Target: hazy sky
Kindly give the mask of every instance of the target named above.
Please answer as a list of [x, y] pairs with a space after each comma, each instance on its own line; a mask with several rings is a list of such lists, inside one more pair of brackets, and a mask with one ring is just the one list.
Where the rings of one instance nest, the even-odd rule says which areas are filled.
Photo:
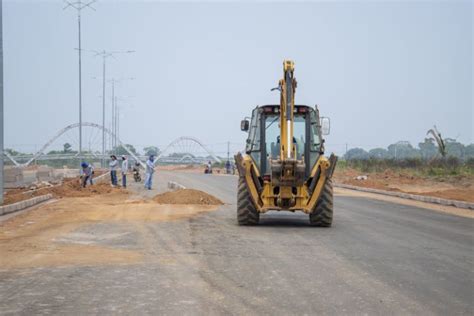
[[[302, 3], [240, 2], [225, 3], [207, 2], [99, 1], [94, 6], [96, 11], [84, 10], [82, 20], [83, 49], [136, 50], [136, 54], [122, 55], [108, 61], [108, 77], [136, 77], [134, 81], [123, 82], [116, 88], [119, 96], [134, 96], [122, 101], [121, 139], [141, 148], [147, 144], [164, 146], [178, 136], [192, 135], [211, 145], [224, 142], [243, 143], [246, 135], [239, 130], [239, 122], [258, 104], [279, 103], [278, 93], [270, 92], [282, 75], [282, 60], [288, 58], [295, 60], [297, 84], [297, 104], [320, 105], [321, 114], [332, 117], [331, 135], [327, 137], [327, 149], [341, 153], [346, 145], [368, 148], [387, 145], [399, 140], [407, 140], [416, 145], [435, 123], [445, 136], [456, 138], [463, 143], [473, 143], [473, 5], [471, 1], [413, 2], [306, 2]], [[77, 27], [76, 11], [70, 9], [63, 11], [63, 1], [4, 1], [3, 18], [4, 46], [5, 142], [7, 147], [25, 148], [43, 144], [64, 126], [78, 121]], [[100, 123], [102, 119], [101, 82], [90, 77], [101, 76], [102, 59], [83, 53], [83, 120]], [[110, 103], [108, 98], [107, 109], [109, 121]]]

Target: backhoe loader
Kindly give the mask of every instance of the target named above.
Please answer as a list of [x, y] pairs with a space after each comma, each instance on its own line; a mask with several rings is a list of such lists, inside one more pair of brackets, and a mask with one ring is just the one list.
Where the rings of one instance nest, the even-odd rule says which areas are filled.
[[271, 105], [257, 106], [252, 112], [251, 118], [241, 121], [241, 130], [249, 133], [246, 143], [245, 155], [238, 153], [235, 157], [236, 166], [239, 172], [237, 203], [237, 217], [239, 225], [256, 225], [259, 221], [260, 214], [269, 211], [301, 211], [309, 215], [309, 221], [312, 226], [330, 227], [333, 219], [333, 188], [331, 179], [338, 159], [333, 153], [328, 160], [324, 155], [324, 140], [321, 136], [329, 134], [330, 124], [329, 118], [321, 117], [317, 106], [295, 105], [294, 100], [297, 83], [294, 77], [294, 62], [286, 59], [283, 63], [283, 76], [277, 88], [271, 90], [280, 90], [280, 105]]

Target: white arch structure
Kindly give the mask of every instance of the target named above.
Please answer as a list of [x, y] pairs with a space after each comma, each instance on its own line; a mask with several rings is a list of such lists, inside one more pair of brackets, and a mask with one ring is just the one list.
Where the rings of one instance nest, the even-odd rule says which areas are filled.
[[[25, 167], [27, 166], [36, 159], [42, 155], [44, 155], [45, 150], [51, 145], [60, 137], [65, 133], [72, 129], [79, 128], [80, 124], [76, 123], [67, 126], [62, 129], [35, 153], [32, 158], [30, 158], [25, 164], [20, 164], [17, 162], [9, 155], [5, 151], [4, 153], [16, 166]], [[146, 165], [132, 152], [131, 152], [115, 134], [106, 128], [101, 125], [94, 123], [87, 122], [83, 122], [81, 126], [93, 127], [105, 132], [106, 133], [116, 139], [118, 144], [124, 148], [130, 156], [134, 158], [136, 161], [140, 162], [143, 167]]]
[[[43, 155], [47, 148], [53, 144], [57, 139], [67, 132], [71, 130], [79, 127], [80, 123], [76, 123], [67, 126], [59, 131], [45, 144], [25, 163], [21, 164], [16, 161], [10, 154], [4, 151], [4, 153], [16, 166], [21, 167], [25, 167], [38, 158]], [[168, 152], [170, 148], [181, 142], [190, 141], [198, 145], [210, 156], [217, 162], [219, 163], [222, 161], [198, 139], [190, 136], [182, 136], [172, 141], [156, 158], [154, 162], [156, 164], [161, 158], [165, 158], [164, 154]], [[116, 139], [118, 144], [124, 148], [128, 153], [128, 154], [141, 164], [144, 169], [146, 166], [134, 153], [130, 151], [120, 139], [112, 132], [108, 129], [99, 124], [87, 122], [83, 122], [82, 126], [90, 127], [105, 131], [109, 135]], [[181, 161], [193, 157], [188, 153], [180, 159]]]
[[[213, 158], [216, 162], [220, 163], [222, 161], [215, 154], [204, 145], [201, 141], [194, 137], [190, 136], [183, 136], [174, 140], [161, 152], [159, 154], [155, 160], [155, 163], [161, 159], [162, 158], [164, 158], [164, 154], [168, 152], [170, 148], [171, 148], [177, 144], [184, 141], [190, 141], [195, 143], [198, 145], [207, 152], [207, 154]], [[188, 156], [191, 157], [188, 155], [183, 157], [183, 158]]]

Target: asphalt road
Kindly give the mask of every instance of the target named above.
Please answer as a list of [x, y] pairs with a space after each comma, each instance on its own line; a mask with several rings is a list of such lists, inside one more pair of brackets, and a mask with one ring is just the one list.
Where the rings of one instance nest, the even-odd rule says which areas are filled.
[[[262, 216], [260, 225], [255, 227], [237, 227], [235, 216], [236, 177], [230, 176], [161, 172], [158, 176], [157, 189], [163, 191], [168, 180], [174, 180], [190, 188], [201, 189], [218, 197], [227, 204], [214, 211], [178, 221], [147, 223], [144, 231], [114, 246], [141, 248], [140, 243], [147, 243], [146, 251], [156, 259], [138, 264], [57, 267], [10, 271], [0, 271], [0, 314], [162, 314], [173, 315], [242, 314], [301, 315], [308, 314], [431, 315], [474, 314], [474, 279], [473, 262], [474, 220], [410, 206], [351, 196], [335, 196], [335, 220], [332, 228], [316, 228], [308, 226], [307, 216], [301, 213], [269, 213]], [[152, 196], [157, 190], [144, 192], [139, 185], [132, 188], [142, 196]], [[97, 230], [112, 228], [111, 223], [103, 223]]]

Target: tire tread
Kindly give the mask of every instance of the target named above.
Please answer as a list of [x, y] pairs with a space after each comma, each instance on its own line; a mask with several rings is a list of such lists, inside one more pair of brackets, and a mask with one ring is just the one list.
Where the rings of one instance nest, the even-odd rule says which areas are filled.
[[328, 179], [325, 184], [323, 190], [314, 210], [309, 216], [310, 223], [312, 226], [323, 227], [331, 227], [333, 218], [333, 189], [332, 180]]
[[259, 213], [256, 208], [251, 198], [245, 179], [241, 175], [239, 178], [237, 198], [237, 218], [239, 225], [257, 225], [259, 221]]

